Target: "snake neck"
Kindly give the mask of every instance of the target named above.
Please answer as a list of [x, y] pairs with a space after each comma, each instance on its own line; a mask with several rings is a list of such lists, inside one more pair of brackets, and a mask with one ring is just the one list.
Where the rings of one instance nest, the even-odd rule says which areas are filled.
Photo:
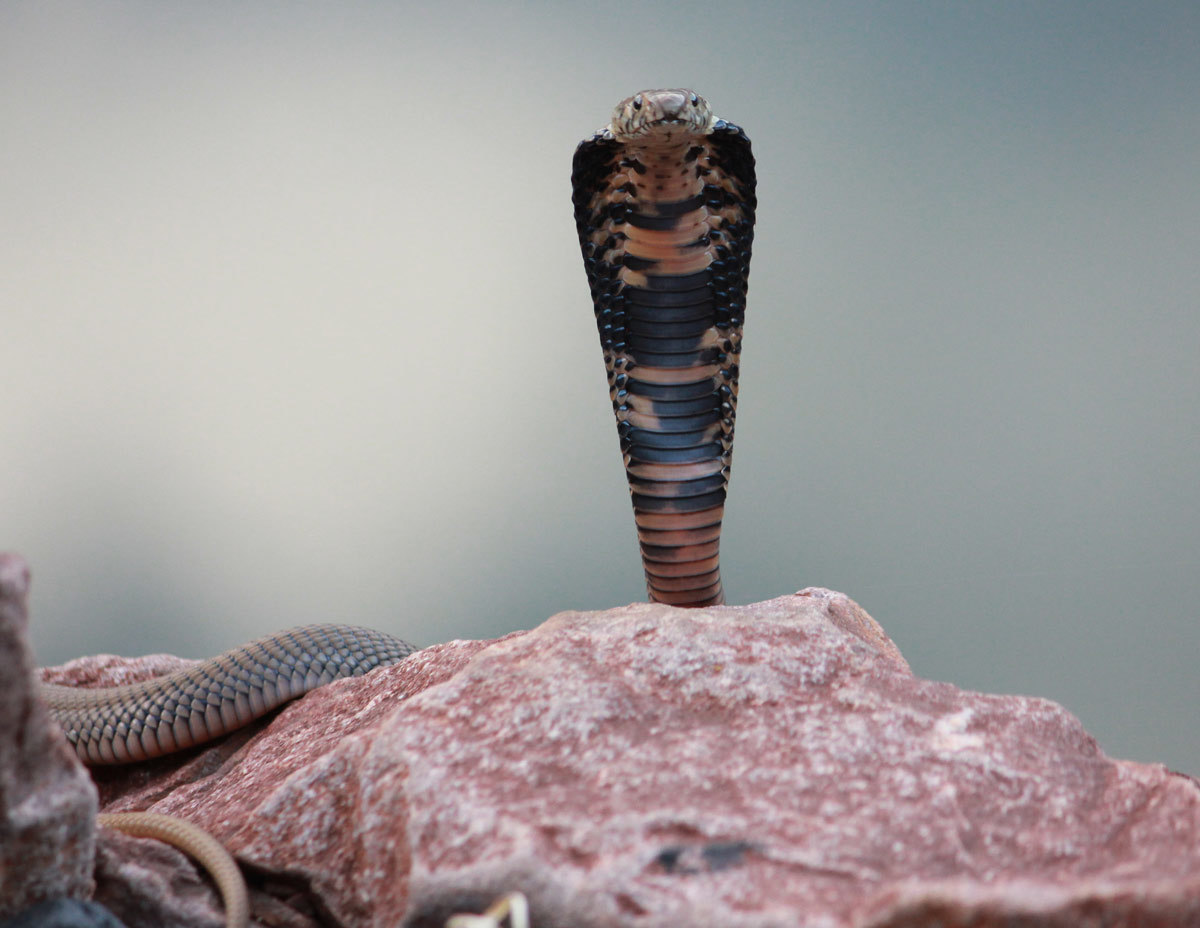
[[[719, 565], [719, 547], [727, 475], [726, 456], [732, 438], [715, 409], [714, 379], [721, 379], [720, 345], [727, 339], [707, 318], [674, 322], [678, 307], [661, 306], [654, 313], [634, 313], [636, 334], [630, 337], [623, 370], [615, 371], [621, 390], [614, 407], [630, 489], [650, 600], [692, 607], [724, 602]], [[708, 247], [711, 227], [703, 200], [704, 178], [695, 166], [700, 149], [690, 139], [677, 144], [628, 145], [619, 185], [626, 188], [630, 210], [625, 226], [624, 261], [618, 275], [632, 301], [685, 301], [695, 275], [705, 275], [713, 257]], [[683, 315], [697, 316], [693, 306], [683, 305]]]

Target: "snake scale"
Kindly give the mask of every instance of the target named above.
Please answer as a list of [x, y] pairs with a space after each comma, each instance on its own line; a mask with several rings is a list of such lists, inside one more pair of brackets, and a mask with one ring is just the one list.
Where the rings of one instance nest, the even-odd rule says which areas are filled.
[[[756, 206], [754, 158], [743, 130], [714, 116], [706, 100], [689, 90], [649, 90], [630, 97], [616, 106], [611, 123], [577, 146], [571, 179], [574, 215], [603, 351], [650, 600], [680, 606], [707, 606], [725, 601], [719, 567], [719, 542], [730, 469], [744, 311]], [[312, 625], [269, 635], [172, 674], [128, 686], [90, 689], [41, 684], [41, 695], [79, 757], [90, 765], [133, 763], [196, 746], [243, 726], [317, 686], [403, 660], [417, 649], [404, 641], [371, 629], [340, 625]], [[167, 841], [195, 855], [213, 874], [224, 897], [230, 928], [249, 922], [245, 887], [233, 859], [204, 831], [178, 819], [144, 812], [101, 815], [101, 824]]]

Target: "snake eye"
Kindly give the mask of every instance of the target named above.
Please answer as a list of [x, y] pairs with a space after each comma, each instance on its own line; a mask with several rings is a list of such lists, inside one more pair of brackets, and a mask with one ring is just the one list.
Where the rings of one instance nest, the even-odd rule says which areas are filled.
[[632, 106], [636, 110], [640, 110], [643, 104], [642, 95], [640, 94], [634, 97]]
[[690, 95], [690, 104], [693, 106], [698, 106], [698, 95], [693, 92]]

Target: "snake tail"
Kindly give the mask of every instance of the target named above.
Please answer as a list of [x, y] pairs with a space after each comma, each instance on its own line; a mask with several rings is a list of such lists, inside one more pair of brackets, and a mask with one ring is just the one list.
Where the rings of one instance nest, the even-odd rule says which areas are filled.
[[112, 828], [135, 837], [153, 838], [172, 845], [194, 857], [211, 875], [224, 902], [226, 913], [226, 928], [248, 928], [250, 911], [248, 892], [245, 881], [234, 858], [215, 838], [199, 827], [175, 816], [145, 812], [100, 813], [97, 820], [100, 826]]
[[367, 628], [329, 624], [304, 626], [263, 637], [178, 672], [127, 686], [89, 689], [41, 683], [41, 694], [54, 718], [84, 764], [108, 765], [140, 761], [199, 745], [246, 725], [288, 701], [338, 678], [362, 675], [377, 667], [396, 663], [417, 650], [410, 644], [390, 635]]
[[706, 606], [725, 602], [719, 565], [719, 543], [731, 462], [745, 303], [756, 208], [754, 160], [749, 139], [741, 128], [714, 116], [706, 100], [688, 90], [649, 90], [617, 105], [610, 124], [579, 144], [574, 156], [572, 179], [574, 214], [600, 337], [650, 599], [679, 606]]

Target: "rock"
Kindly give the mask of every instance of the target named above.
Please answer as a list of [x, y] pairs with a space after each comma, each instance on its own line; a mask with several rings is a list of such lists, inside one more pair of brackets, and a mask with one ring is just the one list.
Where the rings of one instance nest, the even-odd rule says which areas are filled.
[[102, 906], [94, 902], [71, 899], [57, 899], [35, 904], [13, 918], [0, 923], [0, 928], [126, 928], [123, 924]]
[[926, 925], [1099, 925], [1179, 926], [1200, 924], [1200, 783], [1162, 767], [1110, 760], [1067, 710], [1043, 699], [979, 694], [916, 678], [878, 624], [842, 594], [811, 589], [752, 606], [682, 610], [647, 603], [596, 613], [562, 612], [537, 628], [495, 641], [438, 644], [393, 667], [317, 690], [257, 727], [200, 752], [135, 768], [96, 771], [106, 811], [146, 808], [185, 817], [211, 831], [252, 869], [256, 917], [281, 885], [293, 893], [271, 915], [339, 926], [440, 926], [452, 912], [481, 911], [504, 892], [523, 890], [539, 926], [809, 926], [875, 928]]
[[29, 572], [24, 560], [12, 554], [0, 554], [0, 918], [10, 917], [38, 903], [63, 897], [85, 897], [91, 894], [97, 793], [85, 769], [80, 765], [34, 693], [34, 663], [28, 643], [26, 602], [29, 586]]

